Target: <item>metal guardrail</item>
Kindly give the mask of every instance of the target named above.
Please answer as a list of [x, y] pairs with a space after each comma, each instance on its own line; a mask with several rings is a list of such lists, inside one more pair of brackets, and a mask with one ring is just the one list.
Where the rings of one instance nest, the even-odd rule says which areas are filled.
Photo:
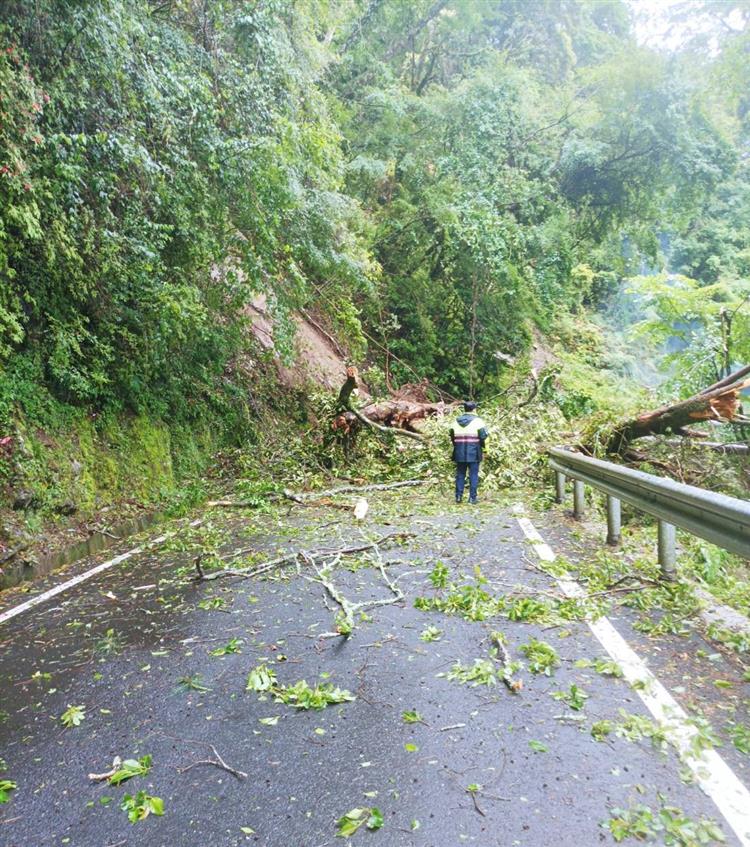
[[736, 554], [750, 559], [750, 501], [742, 500], [582, 455], [569, 449], [557, 447], [549, 450], [550, 466], [556, 473], [556, 499], [560, 504], [564, 499], [566, 478], [570, 477], [574, 483], [574, 516], [581, 517], [584, 510], [584, 483], [602, 491], [607, 495], [608, 544], [619, 544], [621, 530], [621, 502], [627, 503], [642, 511], [658, 518], [658, 553], [663, 575], [673, 579], [676, 559], [675, 526], [680, 528]]

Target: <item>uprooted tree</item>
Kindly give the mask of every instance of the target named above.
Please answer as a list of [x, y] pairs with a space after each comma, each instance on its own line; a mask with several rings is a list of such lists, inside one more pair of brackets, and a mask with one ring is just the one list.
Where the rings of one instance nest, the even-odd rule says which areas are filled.
[[348, 367], [347, 378], [339, 393], [337, 404], [337, 413], [331, 425], [333, 430], [347, 436], [361, 425], [369, 426], [383, 432], [390, 432], [420, 441], [424, 439], [419, 431], [418, 424], [427, 418], [445, 414], [457, 404], [442, 401], [432, 402], [427, 398], [427, 382], [404, 385], [392, 394], [389, 399], [370, 403], [357, 409], [352, 402], [352, 396], [357, 385], [358, 373], [356, 367]]
[[691, 424], [708, 421], [748, 423], [750, 419], [741, 414], [740, 392], [750, 385], [750, 364], [736, 371], [687, 399], [642, 414], [617, 426], [607, 444], [607, 452], [621, 454], [626, 452], [632, 441], [648, 436], [670, 434], [699, 438], [706, 438], [706, 434], [689, 428]]

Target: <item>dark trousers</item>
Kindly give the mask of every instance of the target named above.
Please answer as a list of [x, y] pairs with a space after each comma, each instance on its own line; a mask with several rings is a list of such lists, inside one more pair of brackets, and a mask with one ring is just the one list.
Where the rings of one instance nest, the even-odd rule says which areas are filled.
[[461, 499], [463, 496], [467, 471], [469, 475], [470, 499], [476, 499], [479, 479], [479, 462], [456, 462], [456, 473], [455, 494], [457, 499]]

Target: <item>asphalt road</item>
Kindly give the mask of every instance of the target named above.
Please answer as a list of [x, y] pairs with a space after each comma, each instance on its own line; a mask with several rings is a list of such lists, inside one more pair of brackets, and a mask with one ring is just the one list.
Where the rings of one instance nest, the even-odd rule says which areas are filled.
[[[386, 574], [405, 599], [357, 612], [351, 637], [320, 637], [334, 630], [338, 606], [320, 582], [311, 562], [253, 579], [191, 580], [194, 552], [158, 547], [113, 567], [0, 625], [0, 754], [16, 787], [0, 810], [0, 844], [4, 847], [84, 847], [244, 845], [307, 847], [348, 843], [401, 847], [596, 845], [615, 842], [606, 824], [618, 808], [677, 806], [693, 819], [711, 818], [721, 827], [728, 844], [743, 844], [711, 799], [686, 777], [686, 768], [671, 748], [661, 751], [647, 738], [632, 741], [613, 733], [596, 742], [590, 728], [598, 720], [622, 721], [621, 712], [650, 717], [638, 693], [627, 681], [574, 663], [605, 655], [586, 620], [534, 624], [500, 615], [481, 621], [414, 607], [414, 598], [444, 596], [429, 579], [438, 560], [457, 584], [477, 587], [477, 566], [487, 594], [550, 598], [560, 591], [553, 578], [545, 574], [508, 504], [437, 508], [434, 502], [404, 492], [380, 495], [368, 522], [358, 526], [340, 511], [309, 509], [249, 516], [225, 513], [209, 515], [209, 540], [224, 532], [223, 552], [250, 547], [257, 562], [288, 550], [343, 546], [399, 529], [411, 537], [379, 548]], [[741, 681], [741, 665], [697, 636], [649, 639], [633, 630], [630, 610], [616, 609], [609, 618], [680, 704], [709, 718], [719, 734], [729, 721], [747, 721], [749, 686]], [[261, 663], [275, 671], [280, 685], [333, 683], [356, 699], [318, 710], [300, 710], [246, 688], [248, 673]], [[455, 663], [491, 658], [492, 630], [504, 633], [510, 658], [524, 662], [521, 691], [513, 694], [504, 684], [470, 686], [446, 677]], [[343, 558], [328, 576], [336, 591], [351, 602], [395, 599], [375, 560], [363, 556]], [[552, 547], [574, 559], [592, 554], [587, 541], [574, 538], [559, 514], [533, 520]], [[149, 755], [151, 770], [116, 787], [88, 777], [110, 770], [114, 757], [136, 758]], [[376, 806], [383, 815], [382, 828], [339, 838], [336, 823], [347, 811]], [[532, 673], [520, 648], [534, 638], [546, 641], [559, 653], [559, 666], [549, 675]], [[162, 799], [164, 814], [130, 823], [120, 803], [140, 791]], [[720, 754], [735, 775], [749, 785], [749, 761], [726, 740]], [[574, 685], [588, 695], [579, 711], [554, 695]], [[36, 592], [105, 560], [100, 556], [34, 587]], [[65, 729], [60, 719], [70, 706], [85, 709], [80, 725]], [[28, 598], [15, 593], [0, 600], [0, 612]], [[194, 533], [181, 524], [176, 537], [185, 548]], [[732, 685], [731, 695], [711, 684], [716, 677]], [[422, 640], [428, 626], [440, 630], [439, 640]], [[243, 778], [211, 763], [217, 755]], [[405, 722], [403, 712], [418, 712], [419, 722]]]

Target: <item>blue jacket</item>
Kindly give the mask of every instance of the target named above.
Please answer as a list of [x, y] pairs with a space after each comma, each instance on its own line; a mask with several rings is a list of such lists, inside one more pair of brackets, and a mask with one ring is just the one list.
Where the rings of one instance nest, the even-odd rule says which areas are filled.
[[484, 421], [479, 417], [470, 413], [465, 413], [455, 420], [451, 427], [451, 438], [453, 445], [453, 462], [480, 462], [482, 458], [482, 448], [488, 434]]

